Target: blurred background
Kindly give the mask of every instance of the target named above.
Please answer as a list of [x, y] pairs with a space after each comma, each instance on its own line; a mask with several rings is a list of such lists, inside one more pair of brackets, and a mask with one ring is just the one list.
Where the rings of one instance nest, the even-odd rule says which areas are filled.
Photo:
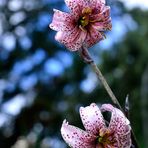
[[[54, 40], [55, 32], [49, 29], [48, 26], [52, 19], [53, 12], [53, 8], [59, 9], [63, 11], [68, 11], [63, 0], [0, 0], [0, 148], [65, 148], [67, 147], [60, 134], [60, 128], [62, 123], [65, 118], [72, 124], [83, 128], [79, 115], [79, 107], [88, 105], [93, 102], [100, 103], [111, 103], [110, 98], [88, 65], [84, 64], [76, 53], [70, 53], [65, 47]], [[107, 4], [111, 6], [111, 12], [113, 27], [112, 31], [108, 32], [107, 39], [101, 42], [90, 49], [91, 54], [102, 71], [115, 94], [123, 106], [127, 94], [129, 94], [130, 104], [130, 119], [141, 148], [148, 148], [148, 127], [147, 129], [148, 121], [148, 4], [147, 0], [108, 0]]]

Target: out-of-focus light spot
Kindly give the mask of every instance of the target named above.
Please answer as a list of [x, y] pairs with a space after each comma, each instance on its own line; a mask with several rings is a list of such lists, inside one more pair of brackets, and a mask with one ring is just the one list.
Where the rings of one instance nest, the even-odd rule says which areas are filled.
[[19, 41], [20, 44], [23, 49], [26, 50], [30, 49], [32, 45], [32, 42], [30, 38], [26, 36], [24, 36], [20, 38]]
[[61, 75], [63, 73], [64, 69], [64, 68], [60, 61], [57, 60], [53, 58], [48, 60], [47, 61], [44, 66], [45, 71], [49, 74], [54, 76]]
[[51, 138], [47, 137], [43, 139], [41, 143], [41, 147], [47, 148], [51, 147], [52, 148], [65, 148], [66, 147], [65, 143], [56, 138]]
[[15, 64], [12, 70], [11, 74], [13, 79], [15, 79], [15, 77], [19, 76], [25, 72], [26, 72], [32, 69], [33, 68], [33, 64], [30, 58], [28, 58], [22, 61], [20, 61], [16, 63]]
[[95, 74], [93, 73], [89, 73], [86, 79], [81, 82], [80, 85], [80, 89], [86, 93], [91, 93], [95, 88], [97, 84], [97, 78]]
[[120, 19], [115, 19], [117, 20], [113, 20], [112, 23], [113, 24], [112, 31], [107, 34], [107, 38], [103, 41], [101, 41], [99, 45], [101, 46], [101, 49], [110, 49], [110, 48], [113, 44], [121, 41], [126, 33], [127, 33], [127, 29], [124, 23], [123, 18], [122, 20]]
[[23, 1], [21, 0], [12, 0], [8, 2], [8, 8], [12, 11], [17, 11], [21, 9], [23, 4]]
[[40, 14], [40, 17], [39, 15], [37, 23], [36, 26], [37, 24], [37, 29], [42, 31], [45, 27], [46, 29], [49, 24], [49, 14], [45, 13], [42, 14]]
[[23, 36], [25, 36], [26, 32], [26, 31], [25, 27], [21, 26], [17, 26], [15, 29], [15, 34], [20, 37]]
[[0, 19], [1, 17], [0, 22], [0, 36], [3, 32], [3, 21], [5, 17], [4, 18], [4, 14], [0, 13]]
[[7, 122], [8, 118], [5, 114], [0, 113], [0, 128], [2, 126]]
[[56, 54], [59, 60], [61, 61], [65, 68], [66, 68], [71, 66], [73, 62], [73, 58], [71, 54], [67, 52], [59, 52]]
[[141, 8], [143, 10], [147, 10], [148, 8], [148, 1], [146, 0], [119, 0], [123, 2], [128, 9], [139, 8]]
[[22, 95], [18, 95], [16, 96], [9, 101], [3, 104], [2, 106], [2, 110], [3, 112], [8, 114], [15, 115], [19, 114], [21, 110], [26, 104], [25, 97]]
[[0, 0], [0, 7], [4, 7], [2, 6], [6, 5], [6, 0]]
[[5, 80], [1, 79], [0, 80], [0, 90], [2, 90], [2, 91], [6, 88], [7, 84], [7, 82]]
[[129, 30], [135, 30], [139, 27], [138, 26], [137, 24], [129, 14], [125, 14], [123, 17], [123, 21], [126, 26], [127, 26]]
[[23, 1], [24, 6], [23, 4], [25, 10], [26, 9], [28, 11], [32, 11], [30, 10], [36, 9], [42, 6], [41, 4], [40, 6], [40, 1], [33, 0], [29, 1], [30, 0], [27, 0]]
[[15, 25], [16, 25], [21, 22], [26, 18], [26, 14], [22, 11], [18, 12], [15, 13], [11, 16], [9, 22], [10, 20], [10, 24]]
[[64, 94], [67, 95], [71, 95], [74, 91], [74, 90], [73, 86], [69, 85], [66, 85], [63, 89]]
[[24, 77], [22, 79], [20, 82], [20, 87], [25, 91], [31, 90], [35, 85], [37, 82], [37, 76], [33, 74], [32, 75]]
[[2, 38], [2, 44], [5, 49], [11, 51], [15, 48], [16, 44], [16, 39], [14, 35], [10, 33], [6, 33], [8, 34], [4, 34], [4, 36]]
[[29, 147], [29, 143], [25, 137], [20, 137], [16, 142], [11, 148], [28, 148]]
[[32, 57], [33, 60], [36, 65], [40, 64], [46, 57], [46, 54], [44, 50], [45, 49], [39, 48], [37, 49], [36, 50], [36, 51]]
[[62, 101], [58, 103], [57, 106], [58, 111], [63, 112], [67, 110], [68, 108], [68, 103], [66, 101]]
[[33, 130], [36, 134], [40, 134], [42, 132], [43, 128], [42, 124], [38, 123], [36, 123], [33, 128]]
[[39, 115], [39, 116], [42, 121], [46, 121], [49, 120], [50, 115], [49, 112], [45, 111], [41, 111]]

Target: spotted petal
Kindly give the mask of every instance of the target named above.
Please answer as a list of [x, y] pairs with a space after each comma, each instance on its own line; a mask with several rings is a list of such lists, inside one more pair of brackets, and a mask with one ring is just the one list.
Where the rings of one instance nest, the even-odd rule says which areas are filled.
[[104, 38], [100, 32], [96, 30], [96, 29], [92, 24], [88, 30], [87, 35], [87, 36], [85, 40], [85, 46], [88, 48], [92, 46], [98, 42], [104, 39]]
[[50, 28], [56, 31], [64, 31], [68, 32], [66, 31], [71, 31], [71, 29], [73, 29], [75, 25], [74, 23], [73, 16], [72, 18], [71, 14], [66, 13], [59, 10], [54, 9], [54, 13], [52, 22], [49, 26]]
[[94, 135], [97, 135], [100, 129], [104, 127], [105, 127], [105, 123], [102, 115], [100, 110], [96, 104], [94, 103], [93, 103], [89, 106], [85, 107], [81, 107], [80, 109], [80, 113], [81, 119], [86, 130], [90, 133]]
[[80, 49], [81, 48], [86, 37], [86, 32], [80, 30], [79, 28], [75, 27], [74, 29], [69, 32], [57, 32], [56, 36], [55, 37], [56, 40], [62, 43], [71, 51], [76, 51]]
[[71, 148], [91, 148], [95, 147], [95, 141], [96, 137], [78, 128], [74, 126], [69, 125], [66, 121], [67, 120], [64, 120], [61, 128], [61, 133], [63, 138]]
[[118, 146], [122, 148], [130, 148], [131, 144], [131, 128], [129, 124], [131, 123], [129, 121], [122, 112], [118, 109], [113, 107], [112, 105], [108, 104], [104, 104], [103, 106], [102, 104], [101, 111], [107, 111], [112, 112], [111, 120], [109, 125], [109, 129], [113, 131], [118, 140]]
[[81, 15], [83, 8], [87, 6], [85, 6], [86, 4], [84, 0], [65, 0], [66, 5], [68, 6], [70, 10], [72, 15], [74, 16], [77, 21]]

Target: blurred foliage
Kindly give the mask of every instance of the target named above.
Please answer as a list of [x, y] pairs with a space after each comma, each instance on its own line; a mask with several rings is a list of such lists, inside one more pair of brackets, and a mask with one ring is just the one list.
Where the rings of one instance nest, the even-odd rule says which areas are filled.
[[[100, 103], [111, 103], [109, 97], [100, 83], [92, 72], [89, 66], [82, 62], [77, 53], [71, 53], [61, 45], [57, 43], [54, 39], [55, 32], [49, 29], [48, 25], [51, 21], [53, 12], [52, 9], [56, 8], [61, 10], [65, 10], [65, 3], [61, 0], [50, 1], [46, 0], [0, 0], [0, 75], [0, 147], [4, 148], [15, 147], [43, 148], [50, 147], [55, 148], [66, 147], [66, 146], [60, 135], [60, 129], [62, 122], [65, 118], [71, 123], [83, 128], [79, 116], [79, 107], [88, 105], [93, 102]], [[112, 41], [111, 46], [106, 47], [101, 44], [94, 46], [90, 51], [94, 57], [114, 92], [123, 106], [127, 94], [130, 94], [130, 112], [131, 122], [141, 147], [147, 147], [146, 142], [144, 125], [145, 120], [142, 112], [148, 113], [148, 101], [142, 103], [141, 93], [143, 88], [142, 83], [142, 79], [148, 65], [148, 49], [147, 45], [148, 35], [148, 12], [139, 9], [127, 10], [121, 2], [117, 1], [107, 1], [112, 10], [112, 20], [122, 20], [126, 31], [122, 30], [122, 26], [116, 31], [122, 32], [123, 36], [119, 38], [115, 36], [119, 32], [114, 32], [107, 35]], [[103, 44], [108, 41], [103, 40]], [[148, 96], [145, 97], [147, 101]]]

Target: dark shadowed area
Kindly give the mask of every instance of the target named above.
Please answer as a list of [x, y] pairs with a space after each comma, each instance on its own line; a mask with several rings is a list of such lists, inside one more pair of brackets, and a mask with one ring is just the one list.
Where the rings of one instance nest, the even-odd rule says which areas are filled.
[[[53, 8], [59, 9], [63, 11], [68, 11], [63, 0], [0, 0], [0, 148], [66, 148], [67, 146], [63, 140], [60, 133], [60, 128], [62, 123], [65, 118], [72, 124], [77, 126], [83, 128], [79, 115], [79, 106], [88, 106], [92, 101], [99, 105], [103, 103], [111, 103], [110, 99], [108, 95], [89, 66], [84, 63], [76, 53], [69, 52], [64, 46], [56, 42], [54, 38], [56, 32], [52, 31], [48, 26], [52, 19], [53, 12]], [[90, 52], [103, 73], [120, 103], [124, 106], [125, 98], [129, 93], [130, 105], [130, 120], [141, 148], [148, 148], [148, 127], [148, 61], [148, 9], [133, 8], [129, 10], [122, 2], [114, 0], [108, 0], [107, 3], [111, 8], [111, 12], [113, 27], [112, 31], [106, 34], [107, 38], [91, 48]]]

